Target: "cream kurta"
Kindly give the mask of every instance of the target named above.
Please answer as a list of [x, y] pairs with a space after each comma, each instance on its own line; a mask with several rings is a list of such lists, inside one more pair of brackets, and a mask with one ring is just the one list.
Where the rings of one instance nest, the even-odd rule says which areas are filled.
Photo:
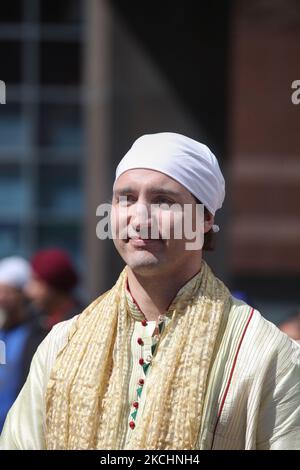
[[[300, 449], [300, 347], [272, 324], [264, 319], [260, 314], [241, 301], [234, 299], [228, 318], [223, 318], [218, 337], [215, 354], [209, 376], [203, 415], [202, 432], [198, 440], [198, 449]], [[33, 359], [28, 379], [8, 415], [0, 440], [0, 449], [45, 449], [45, 394], [51, 370], [58, 353], [64, 346], [75, 318], [55, 326], [39, 347]], [[136, 383], [141, 371], [137, 366], [140, 355], [140, 349], [134, 338], [141, 336], [140, 321], [136, 321], [131, 342], [132, 360], [132, 368], [129, 394], [128, 413], [132, 412], [132, 405], [136, 392]], [[145, 346], [145, 355], [151, 355], [151, 338], [155, 324], [149, 321], [149, 328], [143, 330]], [[128, 435], [133, 431], [128, 428]]]

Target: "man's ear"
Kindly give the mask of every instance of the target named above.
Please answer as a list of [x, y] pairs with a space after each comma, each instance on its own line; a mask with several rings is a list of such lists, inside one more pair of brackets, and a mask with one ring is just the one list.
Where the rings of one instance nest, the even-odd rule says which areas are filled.
[[204, 215], [204, 233], [206, 233], [210, 231], [214, 223], [214, 217], [211, 213], [207, 211]]

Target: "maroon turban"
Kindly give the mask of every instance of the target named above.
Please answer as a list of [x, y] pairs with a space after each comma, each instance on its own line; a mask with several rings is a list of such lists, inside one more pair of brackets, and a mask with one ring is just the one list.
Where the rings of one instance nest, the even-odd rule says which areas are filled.
[[45, 249], [40, 251], [35, 254], [31, 261], [32, 268], [36, 276], [53, 288], [63, 291], [69, 291], [73, 289], [78, 282], [78, 276], [74, 266], [68, 254], [64, 250], [54, 248], [52, 249]]

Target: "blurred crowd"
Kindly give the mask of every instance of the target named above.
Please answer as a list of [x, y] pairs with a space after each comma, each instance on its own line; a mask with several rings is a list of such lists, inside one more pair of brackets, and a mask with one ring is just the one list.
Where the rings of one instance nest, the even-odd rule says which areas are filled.
[[40, 343], [56, 323], [69, 319], [83, 310], [83, 305], [75, 294], [79, 279], [77, 271], [69, 255], [63, 250], [55, 248], [38, 251], [29, 262], [21, 257], [14, 256], [0, 260], [0, 338], [1, 344], [0, 389], [0, 432], [1, 432], [7, 413], [16, 398], [26, 379], [29, 369], [32, 357]]

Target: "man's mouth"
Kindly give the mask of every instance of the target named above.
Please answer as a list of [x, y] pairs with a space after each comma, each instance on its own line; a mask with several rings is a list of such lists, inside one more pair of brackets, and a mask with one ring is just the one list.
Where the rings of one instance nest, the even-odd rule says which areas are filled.
[[134, 237], [129, 237], [130, 239], [135, 240], [151, 240], [149, 241], [153, 240], [152, 241], [156, 240], [157, 241], [162, 240], [162, 237], [155, 238], [145, 237], [140, 237], [136, 236]]
[[156, 244], [163, 242], [163, 239], [161, 238], [152, 238], [154, 239], [149, 238], [135, 237], [130, 237], [128, 240], [133, 246], [140, 247]]
[[144, 231], [142, 229], [139, 233], [130, 226], [124, 231], [120, 231], [120, 237], [125, 243], [129, 243], [136, 247], [144, 247], [148, 245], [160, 245], [165, 241], [161, 233], [155, 232], [153, 233], [148, 230]]

